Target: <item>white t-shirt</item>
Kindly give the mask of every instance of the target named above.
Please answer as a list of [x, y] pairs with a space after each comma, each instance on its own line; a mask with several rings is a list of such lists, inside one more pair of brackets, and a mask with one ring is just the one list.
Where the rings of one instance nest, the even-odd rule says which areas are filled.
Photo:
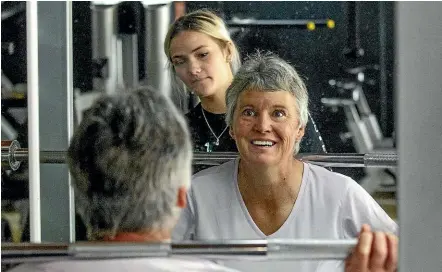
[[[238, 188], [237, 177], [239, 158], [221, 165], [201, 171], [194, 175], [188, 195], [188, 206], [183, 211], [179, 221], [173, 232], [173, 240], [199, 240], [224, 239], [228, 240], [245, 239], [352, 239], [356, 238], [363, 223], [368, 224], [375, 230], [397, 233], [397, 225], [365, 190], [351, 178], [308, 163], [304, 163], [304, 171], [299, 194], [295, 204], [288, 218], [276, 232], [267, 236], [257, 227], [247, 210]], [[225, 264], [243, 271], [299, 271], [333, 271], [332, 267], [341, 266], [342, 262], [297, 261], [269, 262], [229, 262]]]
[[189, 258], [185, 259], [177, 258], [141, 258], [137, 259], [91, 260], [75, 260], [40, 263], [29, 263], [20, 265], [7, 272], [31, 272], [29, 271], [43, 272], [118, 272], [126, 271], [130, 272], [134, 271], [135, 272], [175, 272], [179, 271], [190, 272], [233, 272], [238, 271], [233, 269], [224, 267], [207, 260], [201, 260]]

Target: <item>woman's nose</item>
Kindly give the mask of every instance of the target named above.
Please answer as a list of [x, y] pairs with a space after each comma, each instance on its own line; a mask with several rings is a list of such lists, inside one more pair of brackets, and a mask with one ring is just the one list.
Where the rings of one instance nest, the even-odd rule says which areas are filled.
[[272, 123], [270, 116], [267, 115], [269, 114], [260, 114], [256, 117], [255, 122], [255, 126], [254, 126], [256, 131], [263, 133], [267, 132], [271, 130], [271, 121]]
[[189, 73], [192, 75], [197, 75], [201, 72], [202, 68], [201, 70], [201, 65], [196, 61], [193, 61], [189, 62]]

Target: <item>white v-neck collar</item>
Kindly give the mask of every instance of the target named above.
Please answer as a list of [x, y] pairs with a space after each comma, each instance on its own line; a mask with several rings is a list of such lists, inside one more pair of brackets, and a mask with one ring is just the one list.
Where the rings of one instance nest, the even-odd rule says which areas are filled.
[[262, 237], [263, 239], [272, 238], [277, 238], [279, 232], [283, 231], [283, 230], [296, 215], [298, 210], [300, 209], [300, 202], [301, 204], [305, 193], [304, 193], [310, 170], [309, 164], [302, 162], [304, 166], [302, 179], [300, 189], [295, 203], [288, 217], [278, 230], [273, 233], [269, 235], [264, 234], [259, 228], [256, 224], [248, 211], [244, 201], [239, 190], [238, 181], [238, 176], [239, 162], [240, 158], [235, 159], [234, 181], [234, 188], [238, 202], [239, 202], [244, 215], [249, 224], [259, 237]]

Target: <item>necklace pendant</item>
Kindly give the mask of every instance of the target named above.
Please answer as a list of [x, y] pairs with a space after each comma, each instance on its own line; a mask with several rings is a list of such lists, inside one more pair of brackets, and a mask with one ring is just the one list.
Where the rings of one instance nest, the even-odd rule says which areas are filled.
[[212, 144], [211, 146], [210, 142], [206, 142], [204, 146], [206, 147], [206, 152], [212, 152]]
[[[202, 114], [207, 125], [209, 129], [212, 134], [216, 139], [216, 142], [214, 144], [215, 146], [219, 146], [219, 140], [223, 134], [224, 134], [228, 127], [227, 125], [218, 137], [217, 135], [216, 135], [209, 123], [205, 115], [204, 110], [201, 106], [201, 108]], [[207, 148], [207, 150], [211, 149], [209, 143], [206, 143], [205, 145]], [[209, 152], [208, 150], [207, 152]]]

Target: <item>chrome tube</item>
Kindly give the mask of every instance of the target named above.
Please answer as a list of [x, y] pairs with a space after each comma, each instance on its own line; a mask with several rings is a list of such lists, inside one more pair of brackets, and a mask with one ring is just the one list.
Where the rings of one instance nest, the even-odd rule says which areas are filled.
[[321, 166], [328, 167], [366, 167], [364, 159], [364, 154], [339, 153], [332, 153], [328, 154], [299, 154], [297, 156], [300, 160]]
[[[311, 154], [305, 153], [307, 154], [297, 154], [296, 158], [306, 162], [325, 167], [369, 167], [392, 168], [398, 165], [397, 153], [369, 153], [365, 154], [353, 153], [337, 153]], [[238, 158], [238, 153], [232, 152], [214, 152], [210, 153], [202, 152], [194, 152], [193, 161], [193, 165], [219, 165], [233, 159]], [[67, 151], [40, 151], [40, 163], [66, 163]], [[20, 162], [28, 160], [28, 150], [25, 148], [16, 148], [11, 155], [6, 149], [2, 149], [2, 161], [10, 157], [11, 157]]]
[[399, 166], [398, 165], [398, 158], [397, 154], [393, 153], [367, 153], [369, 154], [364, 154], [364, 163], [366, 167], [376, 167], [381, 164], [387, 168], [391, 168]]
[[38, 8], [37, 1], [28, 1], [26, 4], [26, 18], [27, 40], [27, 96], [28, 118], [28, 142], [30, 153], [28, 154], [29, 168], [29, 193], [30, 215], [30, 240], [33, 242], [40, 242], [41, 238], [41, 225], [40, 202], [40, 156], [39, 152], [40, 148], [39, 116], [39, 61], [38, 18]]
[[139, 78], [138, 55], [138, 36], [135, 34], [119, 34], [119, 52], [121, 52], [121, 66], [120, 64], [122, 75], [122, 79], [121, 79], [124, 84], [125, 88], [131, 89], [139, 86]]
[[316, 19], [308, 20], [304, 19], [298, 20], [282, 20], [278, 19], [274, 20], [244, 19], [241, 19], [235, 18], [226, 22], [229, 27], [267, 27], [265, 28], [274, 27], [291, 27], [306, 28], [309, 24], [313, 24], [317, 27], [321, 27], [334, 28], [334, 21], [330, 19]]
[[97, 245], [96, 243], [90, 244], [85, 243], [81, 244], [73, 244], [69, 246], [66, 254], [74, 258], [87, 259], [106, 259], [140, 257], [167, 257], [171, 249], [170, 244], [166, 243], [160, 244], [147, 244], [138, 243], [134, 244], [126, 243], [116, 243], [108, 243], [107, 242], [105, 246], [101, 245]]
[[21, 160], [17, 160], [14, 155], [15, 154], [17, 149], [20, 149], [20, 145], [18, 141], [17, 140], [13, 140], [11, 141], [1, 141], [1, 161], [2, 169], [4, 168], [9, 169], [14, 171], [19, 169], [17, 168], [19, 168], [21, 164]]
[[171, 20], [171, 4], [168, 0], [160, 4], [149, 4], [149, 1], [143, 1], [143, 4], [145, 12], [145, 58], [145, 72], [146, 70], [145, 84], [151, 86], [169, 96], [171, 93], [171, 88], [169, 71], [167, 67], [168, 61], [163, 49], [163, 43], [167, 33]]
[[342, 260], [346, 258], [358, 241], [356, 240], [286, 240], [280, 239], [278, 240], [269, 241], [267, 252], [267, 254], [271, 259], [298, 260]]
[[[67, 152], [65, 151], [40, 151], [40, 163], [46, 163], [61, 164], [66, 163]], [[28, 157], [28, 150], [24, 148], [22, 148], [16, 150], [14, 156], [15, 159], [21, 161], [26, 161]]]
[[13, 140], [17, 138], [18, 134], [17, 130], [16, 130], [2, 114], [1, 117], [1, 135], [2, 139], [4, 139]]
[[342, 260], [346, 258], [351, 250], [357, 243], [356, 239], [343, 240], [291, 239], [271, 239], [267, 240], [233, 240], [195, 241], [185, 241], [178, 243], [161, 243], [157, 244], [141, 243], [106, 243], [101, 244], [84, 242], [69, 244], [3, 244], [1, 252], [2, 263], [45, 261], [54, 261], [68, 259], [104, 259], [139, 258], [178, 256], [188, 256], [212, 259], [237, 260], [243, 260], [247, 259], [258, 260]]
[[116, 7], [114, 1], [109, 3], [92, 1], [90, 6], [92, 14], [92, 56], [94, 68], [93, 83], [93, 89], [110, 94], [117, 92], [118, 80], [117, 40], [116, 31], [117, 22], [116, 21]]

